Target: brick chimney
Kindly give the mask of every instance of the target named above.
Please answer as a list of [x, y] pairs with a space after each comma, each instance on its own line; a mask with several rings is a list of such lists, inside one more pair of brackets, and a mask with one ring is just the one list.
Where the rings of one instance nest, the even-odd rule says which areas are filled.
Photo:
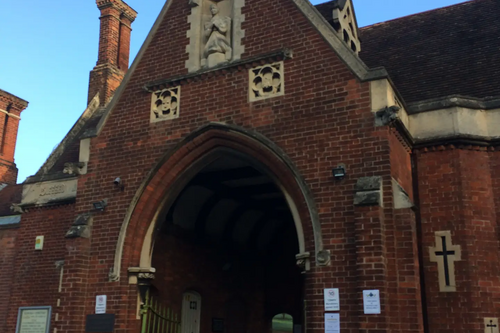
[[21, 112], [28, 107], [28, 102], [0, 89], [0, 184], [16, 184], [17, 178], [18, 170], [14, 162], [14, 157]]
[[96, 3], [101, 13], [100, 20], [99, 52], [97, 64], [90, 74], [88, 100], [88, 104], [99, 91], [101, 105], [104, 106], [112, 96], [114, 92], [118, 87], [128, 69], [129, 65], [131, 29], [131, 25], [137, 16], [137, 12], [134, 10], [122, 0], [96, 0]]

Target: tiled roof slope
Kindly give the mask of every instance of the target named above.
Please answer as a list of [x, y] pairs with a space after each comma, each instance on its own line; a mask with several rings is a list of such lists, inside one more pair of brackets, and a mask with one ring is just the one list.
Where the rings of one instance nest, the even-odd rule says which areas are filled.
[[331, 24], [333, 20], [332, 15], [333, 10], [337, 8], [338, 6], [338, 2], [337, 0], [333, 0], [333, 1], [326, 2], [321, 4], [315, 5], [315, 7], [326, 20]]
[[482, 98], [500, 95], [500, 0], [474, 0], [463, 3], [418, 14], [374, 25], [360, 29], [362, 48], [360, 56], [369, 67], [384, 66], [388, 71], [397, 88], [406, 102], [413, 102], [453, 95], [460, 95], [478, 98]]
[[21, 201], [22, 191], [22, 185], [8, 185], [0, 191], [0, 217], [5, 216], [14, 215], [10, 209], [12, 203], [18, 203]]

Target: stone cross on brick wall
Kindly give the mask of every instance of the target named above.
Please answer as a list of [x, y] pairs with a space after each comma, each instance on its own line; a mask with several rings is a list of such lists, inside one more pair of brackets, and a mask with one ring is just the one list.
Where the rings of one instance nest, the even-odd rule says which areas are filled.
[[484, 318], [484, 332], [487, 333], [499, 333], [499, 331], [498, 318]]
[[430, 258], [431, 262], [436, 262], [438, 265], [438, 273], [440, 292], [452, 292], [456, 291], [454, 261], [461, 261], [461, 249], [459, 245], [452, 245], [451, 235], [451, 231], [439, 231], [435, 233], [435, 237], [436, 247], [430, 247]]

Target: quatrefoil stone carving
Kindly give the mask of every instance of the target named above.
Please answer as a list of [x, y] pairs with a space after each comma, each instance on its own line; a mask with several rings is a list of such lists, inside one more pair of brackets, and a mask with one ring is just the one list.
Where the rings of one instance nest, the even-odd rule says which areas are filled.
[[180, 87], [176, 87], [174, 88], [170, 88], [154, 92], [152, 95], [151, 116], [151, 122], [156, 122], [166, 120], [174, 119], [179, 117], [180, 99]]
[[284, 95], [284, 81], [283, 62], [277, 62], [279, 63], [268, 64], [258, 67], [250, 69], [249, 74], [250, 80], [249, 95], [250, 101], [255, 101], [268, 98], [280, 96]]

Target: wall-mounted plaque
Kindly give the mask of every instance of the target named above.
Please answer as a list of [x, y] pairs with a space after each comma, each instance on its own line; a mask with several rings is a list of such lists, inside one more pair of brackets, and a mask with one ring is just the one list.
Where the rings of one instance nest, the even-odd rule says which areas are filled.
[[17, 325], [16, 329], [16, 333], [49, 333], [50, 326], [51, 312], [51, 306], [45, 306], [43, 307], [23, 307], [19, 308], [18, 315]]
[[114, 332], [115, 320], [115, 314], [97, 314], [93, 315], [87, 315], [86, 320], [86, 325], [85, 332], [92, 332], [105, 333], [110, 332], [108, 333]]

